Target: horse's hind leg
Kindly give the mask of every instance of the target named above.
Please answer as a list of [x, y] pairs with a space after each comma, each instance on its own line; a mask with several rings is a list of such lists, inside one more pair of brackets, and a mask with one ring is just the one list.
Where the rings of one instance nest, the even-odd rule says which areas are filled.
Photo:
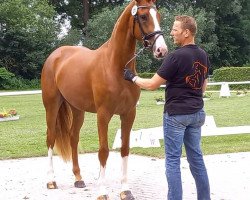
[[56, 189], [57, 187], [55, 180], [54, 174], [53, 163], [53, 148], [55, 143], [56, 135], [56, 120], [58, 111], [61, 104], [60, 97], [56, 97], [48, 103], [46, 102], [48, 101], [44, 101], [45, 108], [46, 112], [47, 130], [47, 140], [46, 140], [48, 151], [48, 158], [49, 162], [48, 171], [48, 179], [47, 188], [50, 189]]
[[128, 170], [128, 164], [129, 148], [130, 134], [135, 117], [136, 112], [135, 108], [128, 113], [120, 116], [121, 122], [121, 135], [122, 143], [121, 147], [122, 167], [122, 176], [121, 181], [122, 187], [122, 191], [120, 194], [120, 198], [123, 200], [134, 200], [134, 198], [129, 188], [128, 181], [127, 168]]
[[72, 151], [72, 152], [73, 172], [75, 176], [75, 184], [74, 182], [75, 187], [79, 188], [83, 188], [87, 186], [85, 184], [80, 173], [80, 170], [78, 160], [78, 146], [80, 130], [83, 124], [84, 118], [84, 111], [77, 110], [77, 109], [71, 106], [72, 114], [73, 114], [73, 118], [71, 130], [71, 136], [70, 140]]

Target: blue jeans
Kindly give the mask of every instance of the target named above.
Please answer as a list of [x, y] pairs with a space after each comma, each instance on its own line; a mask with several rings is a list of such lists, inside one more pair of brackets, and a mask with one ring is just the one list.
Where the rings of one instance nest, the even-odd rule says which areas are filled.
[[168, 200], [182, 200], [182, 184], [180, 166], [180, 160], [182, 153], [182, 146], [184, 142], [189, 167], [193, 177], [194, 177], [197, 190], [197, 200], [210, 200], [210, 189], [208, 177], [206, 168], [204, 163], [203, 156], [200, 145], [201, 143], [201, 127], [205, 121], [205, 113], [203, 109], [198, 112], [193, 114], [183, 115], [177, 115], [169, 116], [166, 112], [163, 117], [163, 122], [165, 150], [165, 156], [166, 174], [168, 185]]

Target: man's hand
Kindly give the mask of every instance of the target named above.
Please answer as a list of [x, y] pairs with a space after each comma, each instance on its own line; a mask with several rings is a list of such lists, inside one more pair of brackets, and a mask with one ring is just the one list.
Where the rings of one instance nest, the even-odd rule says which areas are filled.
[[130, 69], [126, 68], [124, 70], [124, 79], [130, 81], [134, 83], [136, 80], [138, 76], [135, 75]]

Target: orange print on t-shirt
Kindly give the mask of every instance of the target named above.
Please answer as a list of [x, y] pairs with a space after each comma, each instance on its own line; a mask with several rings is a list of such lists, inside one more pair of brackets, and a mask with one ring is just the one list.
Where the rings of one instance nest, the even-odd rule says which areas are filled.
[[196, 61], [198, 62], [194, 62], [193, 66], [194, 72], [192, 75], [186, 76], [186, 78], [185, 79], [187, 84], [193, 89], [201, 89], [203, 85], [203, 81], [206, 77], [208, 71], [207, 67], [203, 65], [200, 62]]

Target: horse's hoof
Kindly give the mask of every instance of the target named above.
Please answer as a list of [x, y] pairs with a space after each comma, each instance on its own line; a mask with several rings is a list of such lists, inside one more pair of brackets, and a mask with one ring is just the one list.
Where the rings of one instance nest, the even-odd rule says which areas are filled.
[[120, 193], [120, 199], [123, 200], [135, 200], [135, 199], [132, 194], [130, 190], [127, 190]]
[[57, 185], [55, 181], [47, 183], [47, 188], [50, 189], [58, 189]]
[[108, 195], [102, 195], [98, 197], [97, 200], [110, 200]]
[[75, 181], [74, 186], [77, 188], [83, 188], [87, 186], [85, 184], [84, 181], [80, 180], [82, 181]]

